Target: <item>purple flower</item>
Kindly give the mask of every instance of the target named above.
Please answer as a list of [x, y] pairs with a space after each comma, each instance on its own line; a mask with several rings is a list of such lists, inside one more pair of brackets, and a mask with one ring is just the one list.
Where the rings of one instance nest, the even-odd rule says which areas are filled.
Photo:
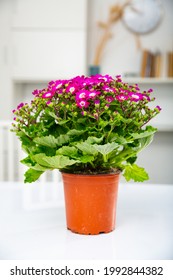
[[94, 103], [95, 105], [99, 105], [100, 104], [100, 100], [95, 100]]
[[122, 102], [128, 99], [128, 96], [123, 94], [120, 94], [116, 96], [116, 99], [121, 102]]
[[122, 82], [121, 75], [117, 75], [116, 78], [117, 79], [116, 82]]
[[64, 85], [67, 81], [65, 80], [55, 80], [57, 81], [53, 81], [49, 82], [48, 87], [49, 92], [50, 92], [54, 95], [58, 90], [58, 92], [60, 91], [61, 93]]
[[19, 110], [25, 105], [24, 103], [20, 103], [17, 107], [18, 111]]
[[35, 96], [38, 96], [39, 95], [41, 91], [37, 89], [36, 89], [31, 93]]
[[77, 84], [71, 83], [67, 86], [66, 91], [67, 92], [73, 93], [72, 94], [76, 92], [78, 88]]
[[162, 109], [158, 104], [155, 108], [160, 111], [162, 110]]
[[107, 96], [106, 99], [107, 102], [112, 103], [110, 102], [114, 101], [114, 98], [111, 96]]
[[112, 77], [108, 75], [103, 75], [105, 76], [99, 75], [101, 76], [97, 78], [100, 79], [106, 82], [110, 82], [114, 79]]
[[94, 99], [96, 96], [100, 94], [100, 92], [94, 91], [90, 91], [88, 94], [88, 98]]
[[76, 98], [77, 102], [78, 100], [87, 99], [88, 97], [89, 91], [85, 90], [80, 90], [80, 91], [76, 93]]
[[129, 95], [131, 101], [135, 101], [136, 102], [142, 100], [143, 100], [143, 95], [140, 93], [130, 92]]
[[51, 92], [49, 91], [47, 92], [42, 95], [42, 99], [43, 98], [47, 99], [45, 98], [51, 98], [54, 94]]
[[88, 102], [84, 100], [81, 100], [77, 102], [77, 106], [81, 108], [87, 108], [89, 106], [89, 102]]
[[148, 93], [154, 92], [152, 91], [154, 90], [150, 88], [148, 91]]
[[143, 99], [147, 99], [145, 100], [150, 101], [150, 97], [146, 94], [143, 94]]
[[104, 85], [103, 87], [103, 91], [110, 92], [114, 93], [115, 91], [115, 89], [108, 87], [110, 86]]
[[83, 111], [81, 112], [82, 116], [86, 116], [87, 114], [87, 112], [85, 111]]

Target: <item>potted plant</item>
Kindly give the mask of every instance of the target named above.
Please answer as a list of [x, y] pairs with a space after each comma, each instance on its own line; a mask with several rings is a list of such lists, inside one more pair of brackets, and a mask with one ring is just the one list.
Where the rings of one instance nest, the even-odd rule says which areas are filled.
[[115, 213], [117, 197], [117, 191], [120, 174], [124, 176], [128, 182], [131, 179], [137, 182], [141, 182], [149, 178], [144, 168], [140, 167], [135, 163], [138, 153], [150, 144], [157, 129], [147, 125], [149, 121], [159, 113], [161, 109], [158, 105], [153, 110], [149, 106], [154, 99], [151, 89], [141, 92], [137, 84], [130, 85], [122, 81], [121, 77], [117, 75], [115, 79], [108, 75], [98, 75], [92, 76], [78, 76], [68, 80], [58, 80], [49, 82], [46, 88], [41, 90], [33, 90], [34, 97], [30, 104], [22, 102], [13, 112], [15, 116], [12, 130], [18, 136], [27, 155], [21, 162], [30, 168], [25, 172], [25, 182], [30, 183], [35, 181], [47, 170], [59, 169], [62, 173], [65, 194], [67, 227], [74, 232], [86, 234], [95, 234], [112, 231], [115, 226]]

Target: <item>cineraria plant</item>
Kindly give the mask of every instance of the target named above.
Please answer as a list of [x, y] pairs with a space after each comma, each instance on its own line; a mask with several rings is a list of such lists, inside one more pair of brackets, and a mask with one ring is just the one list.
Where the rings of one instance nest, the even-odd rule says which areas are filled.
[[49, 82], [46, 88], [41, 90], [33, 90], [34, 97], [30, 104], [26, 103], [22, 103], [18, 105], [17, 109], [12, 111], [15, 115], [12, 132], [15, 132], [21, 141], [23, 150], [28, 154], [21, 162], [29, 167], [25, 174], [25, 182], [32, 182], [37, 180], [41, 174], [48, 170], [58, 169], [64, 172], [82, 174], [98, 174], [122, 172], [127, 181], [131, 179], [135, 181], [143, 181], [148, 179], [148, 175], [144, 168], [140, 167], [135, 163], [138, 153], [150, 144], [157, 129], [147, 125], [151, 119], [157, 115], [161, 109], [158, 105], [153, 110], [148, 106], [155, 98], [151, 97], [152, 89], [141, 92], [137, 84], [130, 85], [122, 81], [121, 76], [116, 76], [115, 80], [110, 75], [97, 75], [89, 77], [78, 76], [68, 80], [58, 80]]

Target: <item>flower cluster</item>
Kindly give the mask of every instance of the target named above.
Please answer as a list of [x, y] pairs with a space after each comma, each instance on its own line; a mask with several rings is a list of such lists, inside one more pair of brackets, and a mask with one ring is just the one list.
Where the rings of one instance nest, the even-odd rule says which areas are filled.
[[[125, 170], [125, 175], [127, 180], [129, 168], [136, 167], [134, 163], [137, 157], [137, 153], [147, 144], [140, 140], [151, 141], [152, 136], [157, 130], [150, 126], [145, 125], [160, 112], [161, 108], [157, 106], [153, 109], [149, 107], [150, 103], [156, 99], [152, 96], [152, 89], [141, 91], [137, 84], [130, 85], [122, 81], [121, 76], [117, 75], [115, 79], [108, 75], [96, 75], [91, 77], [82, 76], [78, 76], [68, 80], [58, 80], [49, 82], [45, 89], [33, 91], [34, 97], [30, 104], [24, 103], [20, 103], [13, 112], [15, 115], [13, 126], [13, 131], [19, 136], [24, 148], [28, 155], [27, 159], [24, 163], [29, 163], [29, 168], [41, 173], [47, 169], [57, 168], [64, 171], [90, 173], [95, 173], [110, 172], [110, 170]], [[50, 162], [52, 156], [58, 163], [53, 167]], [[44, 160], [37, 159], [41, 153]], [[63, 165], [62, 161], [67, 161]]]

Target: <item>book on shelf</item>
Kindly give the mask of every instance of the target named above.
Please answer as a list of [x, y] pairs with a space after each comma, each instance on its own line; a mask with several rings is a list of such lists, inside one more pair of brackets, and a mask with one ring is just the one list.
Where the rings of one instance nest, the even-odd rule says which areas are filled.
[[154, 53], [146, 49], [142, 51], [141, 69], [141, 77], [159, 77], [161, 76], [162, 62], [162, 54], [158, 51]]
[[173, 52], [168, 52], [167, 55], [168, 70], [168, 77], [173, 77]]

